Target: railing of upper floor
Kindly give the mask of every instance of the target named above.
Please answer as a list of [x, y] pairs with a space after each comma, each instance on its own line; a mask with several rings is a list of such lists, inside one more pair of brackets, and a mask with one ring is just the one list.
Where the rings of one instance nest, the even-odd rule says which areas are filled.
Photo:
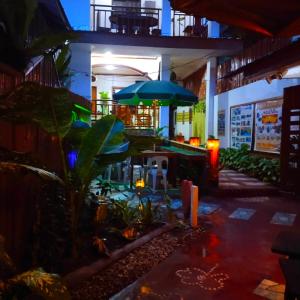
[[43, 56], [38, 58], [33, 59], [30, 66], [23, 72], [18, 72], [12, 69], [7, 66], [0, 66], [0, 95], [6, 94], [15, 88], [15, 87], [23, 82], [28, 81], [40, 83], [40, 84], [46, 86], [55, 87], [60, 86], [57, 72], [55, 66], [54, 60], [52, 56]]
[[254, 78], [247, 78], [244, 74], [242, 67], [243, 67], [276, 51], [283, 48], [291, 43], [290, 39], [282, 38], [267, 38], [259, 41], [252, 46], [242, 51], [242, 52], [221, 64], [218, 65], [217, 72], [217, 92], [218, 94], [234, 89], [259, 80]]
[[[93, 31], [114, 33], [132, 35], [151, 36], [160, 36], [162, 32], [162, 9], [150, 7], [137, 7], [115, 6], [109, 5], [91, 4], [91, 22]], [[196, 36], [206, 38], [207, 36], [207, 25], [204, 19], [196, 18], [190, 15], [186, 15], [180, 12], [172, 10], [171, 15], [171, 36]]]
[[115, 115], [124, 122], [125, 128], [140, 129], [153, 129], [158, 127], [159, 123], [159, 106], [148, 106], [140, 105], [136, 106], [120, 105], [116, 102], [112, 100], [103, 100], [93, 99], [92, 102], [92, 107], [91, 120], [93, 121], [98, 120], [105, 116], [110, 115]]

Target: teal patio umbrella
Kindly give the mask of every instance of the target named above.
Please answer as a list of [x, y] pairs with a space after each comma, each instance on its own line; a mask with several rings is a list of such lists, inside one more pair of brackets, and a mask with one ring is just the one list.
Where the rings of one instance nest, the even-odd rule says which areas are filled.
[[198, 97], [188, 90], [172, 82], [166, 81], [152, 80], [154, 81], [144, 81], [138, 82], [125, 88], [118, 92], [113, 95], [114, 100], [117, 100], [119, 104], [124, 105], [147, 105], [149, 106], [153, 104], [160, 106], [167, 106], [171, 105], [176, 106], [190, 106], [198, 102]]

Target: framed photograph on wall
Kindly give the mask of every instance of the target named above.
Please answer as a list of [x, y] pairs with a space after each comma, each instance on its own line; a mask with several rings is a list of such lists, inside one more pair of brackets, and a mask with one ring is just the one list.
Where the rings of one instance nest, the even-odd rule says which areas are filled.
[[280, 153], [281, 136], [282, 118], [282, 106], [283, 102], [282, 98], [277, 100], [273, 100], [256, 103], [255, 112], [255, 136], [254, 151], [260, 151], [274, 153]]
[[236, 149], [240, 148], [242, 144], [247, 144], [251, 150], [252, 141], [253, 123], [254, 104], [247, 104], [245, 105], [231, 107], [230, 126], [230, 143], [231, 147]]

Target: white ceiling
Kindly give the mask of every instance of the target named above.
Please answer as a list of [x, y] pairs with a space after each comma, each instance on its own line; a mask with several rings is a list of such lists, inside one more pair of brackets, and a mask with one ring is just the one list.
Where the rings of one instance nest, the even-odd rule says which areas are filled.
[[[104, 54], [108, 52], [112, 53], [113, 57], [118, 57], [118, 68], [115, 72], [107, 70], [103, 67], [100, 71], [99, 67], [96, 71], [93, 66], [93, 73], [112, 74], [122, 73], [136, 75], [136, 73], [132, 70], [120, 67], [121, 64], [128, 65], [126, 61], [129, 57], [136, 60], [134, 67], [144, 73], [146, 72], [150, 74], [150, 78], [153, 71], [153, 66], [151, 66], [151, 70], [144, 70], [145, 64], [143, 64], [142, 60], [159, 60], [162, 54], [169, 54], [171, 63], [170, 70], [176, 73], [177, 79], [183, 79], [197, 70], [206, 63], [208, 57], [212, 56], [212, 53], [218, 50], [181, 49], [159, 48], [139, 47], [106, 45], [95, 45], [92, 49], [92, 64], [100, 64], [93, 62], [93, 57], [104, 57]], [[124, 63], [122, 63], [122, 56], [124, 59]], [[158, 73], [158, 67], [157, 70], [157, 75]]]

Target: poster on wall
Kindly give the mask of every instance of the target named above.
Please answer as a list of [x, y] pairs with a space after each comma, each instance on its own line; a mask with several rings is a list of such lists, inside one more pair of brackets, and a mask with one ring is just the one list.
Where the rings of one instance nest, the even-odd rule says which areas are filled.
[[254, 150], [259, 151], [275, 153], [280, 153], [281, 136], [282, 114], [282, 108], [283, 100], [273, 100], [271, 101], [267, 101], [256, 104], [255, 129], [255, 143]]
[[244, 105], [236, 107], [231, 107], [231, 148], [240, 148], [242, 144], [247, 144], [251, 149], [252, 139], [253, 117], [253, 112], [254, 104], [247, 104], [249, 105]]
[[225, 110], [220, 110], [222, 111], [218, 111], [218, 136], [225, 136]]

